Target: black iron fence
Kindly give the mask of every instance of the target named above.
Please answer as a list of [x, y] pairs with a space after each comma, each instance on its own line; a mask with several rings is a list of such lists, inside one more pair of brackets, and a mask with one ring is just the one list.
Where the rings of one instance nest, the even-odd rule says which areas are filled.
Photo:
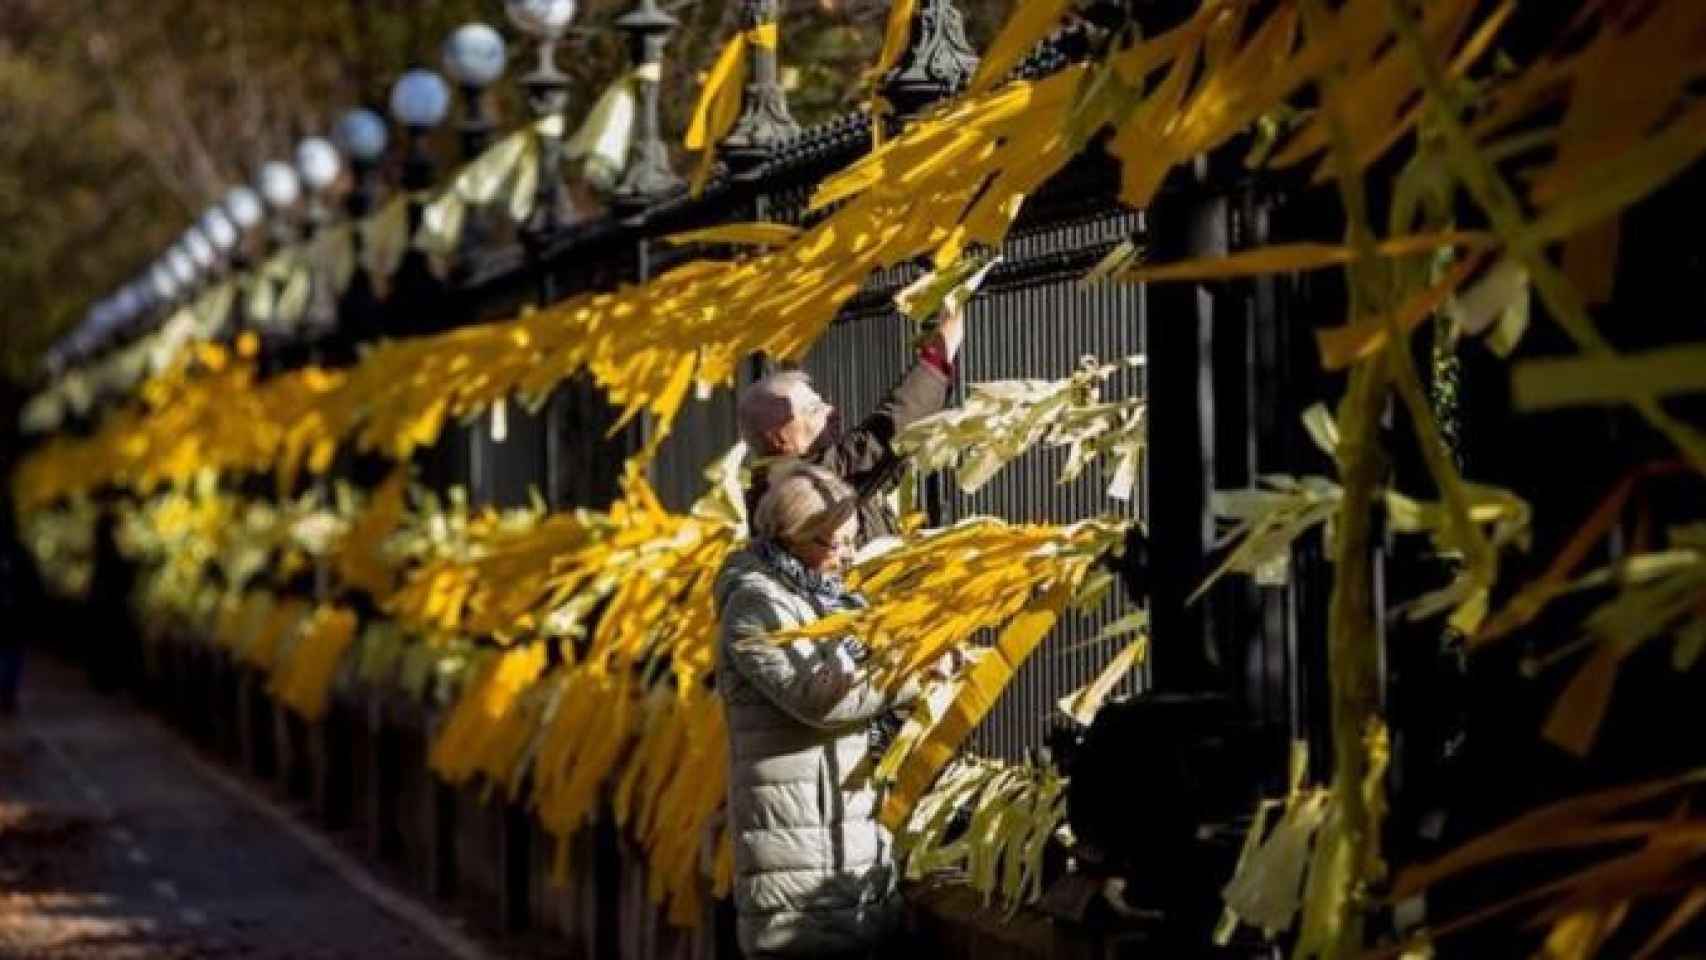
[[[951, 474], [927, 480], [935, 524], [986, 514], [1021, 522], [1069, 522], [1106, 513], [1139, 519], [1152, 530], [1157, 578], [1169, 600], [1157, 604], [1155, 655], [1116, 691], [1206, 692], [1222, 698], [1235, 720], [1276, 741], [1322, 729], [1303, 650], [1299, 618], [1320, 617], [1319, 561], [1304, 557], [1288, 581], [1271, 585], [1228, 584], [1187, 608], [1180, 587], [1203, 574], [1216, 532], [1208, 503], [1214, 487], [1249, 485], [1260, 472], [1295, 469], [1299, 430], [1287, 420], [1300, 361], [1272, 320], [1307, 294], [1276, 283], [1150, 290], [1136, 284], [1083, 285], [1083, 275], [1124, 239], [1140, 237], [1164, 259], [1253, 242], [1263, 207], [1240, 175], [1183, 180], [1144, 212], [1119, 204], [1117, 166], [1094, 145], [1033, 197], [1002, 250], [1004, 261], [971, 306], [959, 381], [1063, 378], [1089, 356], [1105, 362], [1141, 355], [1146, 363], [1123, 370], [1105, 386], [1108, 398], [1147, 397], [1152, 443], [1132, 498], [1114, 499], [1099, 465], [1073, 483], [1060, 483], [1062, 450], [1031, 450], [972, 495], [959, 492]], [[511, 926], [525, 926], [529, 911], [584, 942], [588, 955], [612, 957], [612, 916], [643, 904], [643, 873], [608, 827], [594, 831], [570, 854], [581, 864], [567, 892], [550, 892], [542, 881], [551, 845], [517, 806], [479, 807], [470, 795], [436, 784], [423, 763], [433, 719], [388, 700], [340, 700], [330, 722], [349, 738], [350, 795], [371, 798], [346, 814], [369, 822], [376, 852], [439, 885], [470, 886], [498, 905]], [[696, 253], [663, 245], [660, 238], [686, 229], [755, 220], [801, 223], [814, 185], [870, 149], [869, 120], [852, 115], [800, 134], [758, 166], [715, 180], [701, 199], [674, 198], [645, 209], [589, 218], [553, 236], [479, 251], [444, 280], [411, 254], [385, 302], [346, 303], [343, 328], [403, 334], [508, 318], [526, 306], [642, 280]], [[608, 506], [623, 462], [643, 444], [647, 423], [610, 436], [614, 415], [600, 390], [583, 379], [564, 384], [536, 411], [511, 401], [445, 433], [436, 447], [419, 455], [420, 478], [436, 488], [464, 485], [475, 504], [519, 505], [536, 493], [552, 509]], [[1123, 640], [1086, 643], [1133, 600], [1117, 590], [1098, 609], [1067, 618], [1022, 668], [969, 745], [981, 754], [1017, 759], [1043, 747], [1062, 698], [1093, 679]], [[912, 334], [890, 300], [922, 267], [905, 264], [872, 277], [802, 363], [826, 396], [856, 418], [898, 381], [910, 362]], [[702, 470], [735, 441], [734, 395], [763, 369], [757, 362], [742, 367], [737, 383], [683, 409], [650, 470], [666, 506], [683, 511], [706, 489]], [[197, 681], [257, 701], [226, 706], [256, 727], [242, 755], [269, 774], [273, 754], [300, 758], [287, 730], [268, 728], [257, 677]], [[1226, 806], [1242, 808], [1278, 771], [1247, 770]], [[1063, 57], [1045, 49], [1025, 69], [1044, 71]], [[646, 936], [662, 937], [656, 916], [647, 913]], [[678, 949], [702, 950], [708, 941], [683, 939]], [[655, 955], [624, 944], [623, 956]]]
[[[1120, 695], [1150, 688], [1224, 693], [1239, 719], [1276, 744], [1322, 730], [1317, 684], [1304, 671], [1299, 617], [1313, 621], [1324, 611], [1318, 560], [1308, 549], [1282, 582], [1225, 584], [1193, 606], [1181, 603], [1215, 547], [1212, 490], [1249, 485], [1263, 472], [1297, 472], [1310, 455], [1291, 411], [1302, 409], [1297, 384], [1314, 378], [1313, 359], [1279, 319], [1311, 302], [1308, 288], [1282, 281], [1205, 285], [1084, 284], [1083, 275], [1121, 242], [1133, 238], [1161, 249], [1158, 259], [1254, 245], [1268, 235], [1271, 203], [1237, 170], [1182, 178], [1145, 212], [1117, 202], [1117, 167], [1093, 146], [1032, 198], [1001, 251], [1004, 259], [971, 307], [959, 383], [1001, 379], [1057, 379], [1071, 374], [1087, 356], [1106, 362], [1141, 355], [1146, 363], [1118, 372], [1105, 388], [1107, 397], [1148, 397], [1153, 434], [1133, 498], [1119, 501], [1105, 492], [1109, 478], [1097, 467], [1072, 483], [1058, 483], [1064, 451], [1033, 449], [972, 495], [960, 492], [951, 474], [930, 480], [933, 523], [985, 514], [1019, 522], [1066, 522], [1106, 514], [1136, 517], [1152, 529], [1166, 602], [1157, 610], [1158, 646], [1153, 661], [1121, 682]], [[800, 224], [815, 183], [869, 150], [868, 120], [856, 114], [803, 132], [766, 164], [742, 176], [720, 179], [697, 201], [678, 199], [626, 219], [610, 215], [574, 226], [540, 256], [518, 246], [484, 252], [461, 287], [444, 289], [436, 308], [469, 318], [500, 318], [532, 301], [634, 282], [705, 251], [683, 250], [658, 241], [680, 230], [757, 219]], [[642, 444], [646, 424], [609, 437], [613, 413], [595, 385], [579, 380], [566, 384], [536, 413], [512, 403], [452, 431], [424, 459], [434, 485], [466, 484], [475, 503], [522, 505], [536, 492], [551, 508], [606, 505], [614, 496], [620, 463]], [[872, 276], [802, 363], [824, 394], [855, 419], [898, 381], [911, 361], [911, 333], [891, 297], [923, 269], [909, 263]], [[1067, 618], [1023, 668], [972, 739], [973, 750], [1014, 759], [1043, 746], [1059, 700], [1091, 680], [1121, 642], [1086, 643], [1130, 601], [1117, 592], [1099, 609]], [[765, 368], [759, 358], [741, 367], [735, 384], [685, 406], [650, 470], [665, 505], [683, 511], [705, 490], [703, 470], [737, 440], [733, 398]]]
[[[1141, 216], [1116, 204], [1111, 166], [1077, 164], [1040, 196], [1003, 250], [1004, 261], [968, 312], [968, 340], [960, 364], [960, 384], [998, 379], [1058, 379], [1072, 374], [1086, 356], [1110, 362], [1145, 352], [1144, 289], [1134, 285], [1083, 286], [1081, 278], [1104, 254], [1138, 230]], [[519, 506], [535, 491], [554, 507], [608, 503], [622, 455], [637, 447], [637, 436], [605, 440], [610, 411], [596, 388], [572, 382], [536, 414], [511, 403], [451, 432], [431, 455], [435, 484], [466, 484], [476, 502]], [[740, 204], [709, 198], [701, 206], [614, 238], [610, 223], [584, 226], [583, 240], [553, 262], [550, 273], [556, 291], [596, 289], [601, 281], [636, 276], [629, 267], [652, 259], [653, 236], [716, 212], [732, 223], [758, 212], [778, 222], [802, 222], [812, 179], [869, 148], [865, 138], [844, 135], [860, 124], [851, 118], [803, 134], [797, 162], [751, 182], [751, 196]], [[852, 419], [873, 407], [911, 365], [914, 334], [892, 304], [892, 295], [922, 270], [907, 264], [873, 276], [802, 363], [823, 393]], [[1086, 643], [1126, 602], [1116, 594], [1100, 609], [1064, 623], [1020, 673], [975, 737], [974, 750], [1015, 759], [1041, 746], [1058, 700], [1092, 680], [1121, 642]], [[961, 494], [950, 475], [933, 481], [941, 491], [933, 521], [946, 524], [978, 514], [1018, 521], [1064, 523], [1104, 514], [1145, 518], [1146, 480], [1128, 503], [1106, 495], [1108, 477], [1095, 467], [1071, 485], [1058, 482], [1065, 452], [1039, 448], [1020, 458], [974, 495]], [[704, 469], [737, 440], [733, 399], [761, 368], [743, 364], [737, 384], [685, 407], [651, 469], [651, 478], [668, 508], [684, 510], [705, 491]], [[1141, 367], [1118, 373], [1105, 389], [1109, 398], [1142, 396], [1145, 376]], [[485, 284], [505, 302], [518, 284], [493, 279]], [[1119, 688], [1128, 694], [1142, 687], [1141, 670]], [[463, 309], [481, 317], [491, 312], [476, 299]], [[837, 148], [832, 156], [811, 147], [825, 142]]]

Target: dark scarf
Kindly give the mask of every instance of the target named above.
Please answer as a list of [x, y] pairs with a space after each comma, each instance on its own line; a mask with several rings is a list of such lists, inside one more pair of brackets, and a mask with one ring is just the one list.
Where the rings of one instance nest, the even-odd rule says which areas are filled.
[[[754, 542], [753, 549], [758, 558], [784, 581], [807, 598], [821, 617], [838, 611], [866, 609], [869, 602], [859, 593], [849, 590], [839, 576], [811, 570], [774, 541], [759, 540]], [[891, 711], [876, 718], [868, 725], [865, 732], [869, 751], [874, 758], [883, 757], [901, 728], [901, 718]], [[870, 648], [861, 640], [850, 636], [842, 639], [841, 647], [856, 664], [864, 664], [870, 657]]]
[[797, 590], [807, 596], [822, 615], [849, 609], [863, 609], [868, 605], [863, 597], [847, 588], [843, 580], [837, 575], [809, 569], [798, 559], [774, 541], [761, 540], [754, 542], [754, 551], [762, 561]]
[[[757, 557], [793, 589], [805, 596], [821, 617], [842, 611], [865, 609], [869, 604], [862, 595], [847, 588], [843, 580], [837, 575], [809, 569], [798, 559], [774, 541], [758, 540], [753, 543], [753, 550]], [[869, 651], [865, 644], [849, 637], [843, 644], [857, 662], [863, 662]]]

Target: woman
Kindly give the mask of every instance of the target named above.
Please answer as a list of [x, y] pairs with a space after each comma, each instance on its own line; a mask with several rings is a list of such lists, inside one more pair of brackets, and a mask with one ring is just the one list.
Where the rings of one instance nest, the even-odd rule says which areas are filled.
[[822, 468], [795, 463], [773, 466], [770, 485], [752, 517], [752, 545], [730, 557], [715, 586], [721, 619], [717, 674], [730, 732], [729, 821], [733, 836], [736, 874], [734, 892], [741, 948], [750, 957], [863, 957], [897, 932], [901, 918], [890, 836], [878, 821], [874, 790], [848, 777], [868, 755], [871, 722], [916, 696], [910, 688], [893, 697], [873, 682], [863, 666], [867, 650], [853, 638], [778, 644], [769, 637], [841, 610], [864, 607], [864, 599], [844, 588], [838, 574], [850, 563], [858, 535], [857, 498], [849, 485]]

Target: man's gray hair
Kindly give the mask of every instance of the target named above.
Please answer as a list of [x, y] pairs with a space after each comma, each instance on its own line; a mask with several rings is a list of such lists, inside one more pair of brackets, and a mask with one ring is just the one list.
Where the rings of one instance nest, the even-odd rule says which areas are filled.
[[789, 458], [772, 467], [770, 485], [758, 504], [751, 521], [752, 536], [757, 539], [788, 543], [800, 538], [831, 534], [854, 515], [857, 505], [857, 492], [842, 479], [824, 468]]
[[748, 387], [741, 393], [737, 406], [737, 422], [741, 437], [756, 455], [771, 456], [777, 452], [768, 441], [770, 434], [790, 422], [796, 414], [791, 396], [795, 388], [802, 386], [811, 387], [811, 377], [803, 370], [792, 369], [772, 372]]

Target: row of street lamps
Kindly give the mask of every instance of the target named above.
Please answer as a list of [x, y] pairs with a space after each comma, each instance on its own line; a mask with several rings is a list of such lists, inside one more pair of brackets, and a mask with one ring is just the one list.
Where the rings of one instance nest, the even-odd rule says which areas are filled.
[[[84, 363], [122, 338], [139, 334], [178, 305], [188, 303], [208, 281], [250, 265], [245, 255], [263, 224], [269, 225], [266, 246], [278, 251], [317, 231], [327, 218], [323, 195], [341, 177], [346, 159], [354, 176], [345, 211], [354, 219], [372, 213], [372, 177], [390, 142], [388, 120], [360, 106], [343, 114], [333, 125], [330, 139], [310, 136], [298, 145], [291, 163], [276, 159], [262, 165], [253, 186], [235, 186], [139, 277], [93, 307], [78, 328], [49, 351], [45, 368], [55, 378], [73, 363]], [[577, 13], [577, 0], [504, 0], [508, 20], [537, 44], [537, 64], [518, 79], [531, 115], [541, 131], [530, 217], [519, 233], [530, 254], [539, 255], [565, 220], [566, 191], [561, 175], [569, 81], [555, 63], [555, 50]], [[635, 0], [634, 8], [612, 23], [629, 41], [634, 114], [620, 177], [607, 188], [612, 209], [625, 216], [684, 189], [684, 182], [672, 168], [659, 129], [659, 84], [665, 43], [679, 22], [651, 0]], [[966, 38], [963, 19], [952, 0], [916, 0], [908, 49], [878, 85], [883, 99], [894, 108], [893, 122], [964, 86], [976, 69], [977, 57]], [[750, 48], [741, 115], [716, 149], [731, 172], [748, 175], [799, 132], [777, 77], [776, 50], [757, 44]], [[458, 129], [464, 158], [478, 157], [492, 139], [493, 123], [483, 104], [485, 91], [503, 75], [509, 60], [502, 36], [489, 25], [471, 22], [450, 33], [443, 50], [442, 67], [461, 92], [465, 112]], [[388, 111], [407, 136], [399, 185], [414, 199], [433, 186], [435, 172], [423, 141], [447, 119], [452, 99], [451, 84], [435, 71], [413, 68], [395, 81]], [[739, 0], [739, 27], [748, 31], [779, 20], [780, 0]], [[483, 238], [479, 222], [472, 217], [461, 239], [464, 249]], [[410, 230], [419, 222], [423, 206], [410, 205]]]
[[[307, 196], [306, 226], [310, 233], [325, 220], [324, 195], [342, 176], [346, 157], [357, 180], [349, 212], [358, 217], [371, 209], [366, 183], [390, 145], [390, 129], [384, 116], [359, 106], [347, 111], [334, 123], [330, 138], [310, 135], [299, 143], [290, 162], [275, 159], [262, 164], [252, 185], [236, 185], [208, 209], [144, 273], [92, 307], [81, 324], [49, 351], [45, 363], [51, 375], [87, 359], [122, 337], [140, 332], [150, 319], [191, 300], [206, 282], [249, 265], [244, 250], [263, 224], [269, 225], [267, 244], [278, 250], [302, 238], [301, 203]], [[466, 113], [459, 128], [464, 156], [475, 157], [487, 146], [494, 126], [483, 106], [484, 92], [503, 75], [508, 59], [504, 38], [485, 23], [469, 23], [453, 31], [444, 44], [442, 66], [461, 91]], [[568, 79], [555, 64], [555, 49], [577, 12], [577, 0], [504, 0], [508, 20], [537, 43], [538, 66], [519, 80], [536, 119], [562, 115], [567, 105]], [[450, 84], [436, 71], [417, 68], [403, 73], [390, 90], [389, 113], [409, 138], [402, 185], [413, 192], [432, 186], [433, 170], [421, 142], [447, 119], [452, 99]], [[634, 51], [661, 60], [662, 43], [641, 43], [645, 36], [663, 37], [678, 23], [656, 7], [656, 0], [639, 0], [638, 9], [618, 20], [617, 26], [635, 37]], [[538, 187], [544, 221], [529, 226], [548, 230], [560, 225], [554, 218], [561, 195], [561, 134], [545, 136]], [[640, 118], [645, 133], [656, 137], [655, 91], [651, 91], [650, 116]], [[661, 151], [647, 150], [653, 164]]]

